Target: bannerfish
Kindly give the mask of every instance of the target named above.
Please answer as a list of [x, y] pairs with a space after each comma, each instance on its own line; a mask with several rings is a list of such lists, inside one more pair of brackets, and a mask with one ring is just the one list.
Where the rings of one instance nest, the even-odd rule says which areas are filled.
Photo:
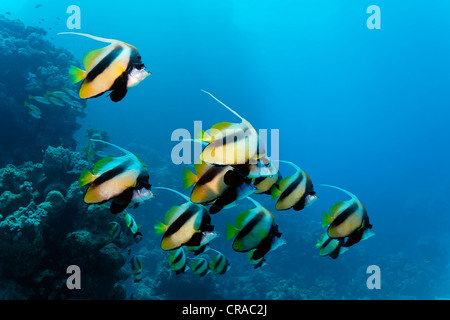
[[136, 283], [141, 281], [142, 279], [142, 272], [144, 267], [143, 258], [141, 255], [135, 255], [130, 261], [133, 277], [133, 282]]
[[225, 166], [210, 164], [206, 162], [202, 162], [199, 164], [194, 165], [195, 174], [185, 166], [182, 175], [183, 187], [187, 189], [194, 185], [190, 196], [190, 200], [195, 203], [205, 204], [210, 203], [223, 195], [228, 189], [237, 188], [245, 182], [246, 178], [241, 175], [231, 166]]
[[201, 277], [205, 276], [210, 270], [209, 269], [209, 265], [206, 259], [202, 258], [192, 258], [192, 260], [196, 260], [191, 266], [191, 268], [193, 272], [195, 275], [199, 275]]
[[210, 132], [207, 137], [203, 131], [201, 138], [210, 142], [203, 150], [200, 156], [203, 161], [220, 165], [230, 165], [245, 164], [251, 162], [255, 163], [261, 157], [265, 155], [265, 148], [260, 142], [258, 133], [250, 123], [236, 112], [216, 98], [209, 92], [202, 90], [204, 92], [241, 119], [241, 123], [220, 122], [211, 126]]
[[328, 256], [334, 259], [338, 258], [338, 256], [348, 250], [348, 248], [343, 247], [344, 241], [343, 239], [339, 239], [331, 238], [326, 234], [328, 233], [324, 233], [319, 239], [317, 242], [316, 247], [320, 249], [320, 251], [319, 252], [321, 256]]
[[217, 274], [222, 275], [224, 274], [231, 268], [228, 260], [223, 253], [220, 252], [212, 248], [209, 249], [212, 250], [216, 252], [217, 254], [212, 260], [210, 264], [210, 270], [211, 268], [213, 275]]
[[109, 233], [112, 239], [116, 239], [120, 237], [121, 231], [121, 227], [119, 223], [114, 221], [109, 223], [112, 225], [110, 230]]
[[117, 102], [123, 99], [127, 93], [128, 89], [136, 86], [151, 74], [145, 67], [141, 60], [141, 56], [135, 47], [122, 41], [97, 37], [87, 34], [72, 32], [63, 32], [57, 34], [73, 34], [87, 37], [101, 42], [110, 43], [106, 47], [90, 51], [85, 54], [82, 60], [85, 70], [72, 66], [69, 71], [70, 80], [73, 85], [83, 80], [79, 92], [79, 98], [86, 99], [100, 96], [108, 91], [112, 91], [109, 96], [113, 102]]
[[158, 234], [164, 234], [161, 243], [161, 248], [164, 250], [173, 250], [183, 246], [200, 246], [209, 242], [217, 236], [217, 234], [213, 232], [214, 228], [211, 224], [211, 219], [207, 209], [204, 206], [190, 202], [188, 197], [176, 191], [169, 188], [159, 187], [154, 187], [157, 189], [163, 189], [172, 191], [182, 196], [187, 202], [183, 204], [171, 207], [166, 213], [165, 216], [164, 223], [160, 222], [154, 226], [155, 232]]
[[138, 236], [143, 236], [141, 232], [139, 231], [140, 227], [141, 226], [138, 226], [134, 218], [130, 214], [126, 212], [125, 215], [125, 221], [128, 228], [129, 228], [133, 235], [133, 238], [135, 238]]
[[253, 185], [258, 189], [254, 192], [257, 194], [268, 194], [270, 195], [272, 191], [272, 187], [273, 187], [281, 181], [282, 177], [281, 173], [278, 169], [274, 174], [265, 176], [256, 177], [253, 182]]
[[318, 199], [314, 190], [311, 178], [300, 168], [291, 162], [279, 160], [281, 162], [288, 163], [296, 169], [296, 173], [280, 180], [277, 185], [271, 188], [272, 200], [278, 198], [276, 205], [276, 210], [287, 210], [293, 208], [296, 212], [309, 206]]
[[171, 253], [168, 258], [168, 262], [169, 262], [171, 270], [175, 272], [177, 274], [183, 273], [189, 269], [189, 266], [187, 265], [187, 261], [185, 252], [182, 246], [180, 248], [173, 251]]
[[322, 219], [322, 226], [324, 227], [328, 226], [327, 234], [330, 238], [341, 239], [348, 237], [348, 238], [343, 245], [345, 247], [349, 247], [357, 243], [374, 235], [366, 209], [359, 199], [353, 194], [341, 188], [330, 185], [319, 185], [337, 189], [347, 194], [352, 199], [337, 202], [330, 207], [330, 213], [323, 212]]
[[278, 226], [273, 215], [256, 201], [248, 197], [257, 207], [246, 210], [238, 214], [235, 220], [236, 227], [228, 222], [226, 226], [226, 239], [231, 240], [234, 236], [235, 238], [232, 246], [235, 251], [242, 252], [247, 252], [253, 249], [257, 249], [253, 253], [251, 259], [256, 260], [261, 258], [270, 251], [274, 250], [286, 242], [280, 238], [282, 234], [278, 230]]
[[[124, 198], [123, 193], [132, 190], [138, 190], [144, 188], [150, 189], [148, 168], [133, 154], [122, 148], [110, 143], [101, 140], [91, 139], [91, 141], [100, 142], [115, 147], [124, 153], [124, 156], [114, 157], [107, 157], [101, 159], [95, 163], [92, 169], [92, 173], [85, 169], [82, 172], [78, 181], [80, 186], [91, 184], [87, 190], [84, 199], [85, 203], [103, 203], [117, 197]], [[119, 211], [113, 210], [115, 214]]]

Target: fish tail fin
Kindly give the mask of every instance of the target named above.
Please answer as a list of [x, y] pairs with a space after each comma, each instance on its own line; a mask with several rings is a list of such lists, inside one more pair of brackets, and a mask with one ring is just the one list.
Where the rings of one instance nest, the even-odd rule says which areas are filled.
[[70, 34], [82, 36], [98, 41], [108, 43], [112, 43], [118, 41], [113, 39], [108, 39], [95, 36], [88, 34], [73, 32], [61, 32], [57, 34], [59, 35]]
[[315, 244], [316, 248], [320, 248], [324, 243], [326, 239], [327, 235], [327, 233], [324, 233], [324, 235], [323, 233], [317, 241], [316, 246]]
[[227, 241], [230, 240], [238, 234], [239, 230], [229, 222], [227, 222], [226, 229], [226, 239]]
[[248, 121], [242, 117], [235, 111], [228, 106], [226, 105], [218, 99], [213, 95], [210, 93], [202, 89], [201, 90], [201, 91], [209, 95], [215, 100], [230, 111], [231, 112], [238, 117], [244, 122], [247, 122], [248, 124]]
[[182, 180], [184, 189], [188, 189], [189, 188], [199, 180], [199, 177], [186, 167], [184, 167], [182, 174]]
[[273, 186], [271, 189], [271, 199], [274, 200], [279, 197], [280, 197], [281, 193], [282, 193], [280, 189], [276, 186]]
[[326, 212], [324, 211], [321, 217], [321, 219], [322, 227], [326, 227], [327, 226], [331, 223], [332, 223], [334, 219]]
[[352, 198], [358, 198], [355, 195], [346, 190], [336, 186], [324, 184], [319, 184], [319, 186], [328, 187], [336, 189], [341, 191], [345, 193], [351, 197]]
[[74, 66], [70, 66], [69, 71], [69, 77], [71, 84], [75, 84], [85, 79], [87, 74], [87, 72], [79, 68]]
[[80, 176], [78, 180], [79, 186], [81, 187], [85, 185], [94, 181], [95, 180], [95, 176], [89, 171], [87, 169], [83, 169]]
[[157, 222], [159, 223], [155, 224], [154, 229], [156, 234], [159, 235], [167, 231], [168, 227], [164, 224], [161, 222]]

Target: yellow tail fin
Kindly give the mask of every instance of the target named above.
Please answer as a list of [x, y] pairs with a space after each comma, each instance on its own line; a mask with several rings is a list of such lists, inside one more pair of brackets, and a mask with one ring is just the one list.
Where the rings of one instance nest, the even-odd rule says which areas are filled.
[[199, 177], [192, 172], [192, 171], [185, 167], [184, 168], [182, 174], [182, 180], [184, 189], [187, 189], [197, 182], [199, 178], [197, 178]]
[[86, 169], [83, 169], [80, 176], [78, 180], [79, 186], [81, 187], [94, 181], [96, 177], [90, 172]]
[[75, 84], [81, 81], [86, 78], [87, 74], [87, 72], [77, 67], [73, 66], [71, 66], [69, 70], [69, 74], [70, 82], [73, 84]]

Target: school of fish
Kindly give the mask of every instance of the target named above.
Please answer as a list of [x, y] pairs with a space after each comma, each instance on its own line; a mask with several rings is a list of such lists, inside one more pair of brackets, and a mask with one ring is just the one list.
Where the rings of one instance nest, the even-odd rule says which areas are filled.
[[[250, 266], [256, 269], [266, 264], [268, 254], [286, 243], [276, 221], [276, 216], [251, 196], [267, 197], [275, 202], [275, 211], [302, 210], [319, 200], [309, 175], [293, 162], [269, 158], [257, 131], [252, 124], [209, 92], [201, 90], [240, 119], [240, 122], [217, 122], [205, 131], [198, 132], [193, 142], [202, 144], [202, 151], [193, 168], [184, 167], [180, 180], [185, 190], [191, 189], [189, 197], [179, 191], [164, 187], [152, 187], [147, 167], [137, 156], [127, 150], [106, 141], [91, 139], [92, 142], [110, 146], [120, 151], [121, 155], [104, 157], [95, 162], [91, 170], [83, 169], [78, 181], [80, 187], [88, 186], [85, 192], [84, 201], [89, 204], [108, 204], [112, 214], [124, 215], [127, 227], [135, 239], [143, 236], [133, 216], [126, 210], [138, 207], [140, 203], [156, 197], [153, 191], [172, 193], [180, 197], [180, 203], [169, 208], [161, 221], [154, 226], [155, 233], [161, 236], [161, 249], [169, 253], [167, 260], [171, 270], [178, 275], [191, 269], [194, 275], [202, 276], [207, 274], [224, 275], [230, 268], [230, 263], [224, 254], [213, 248], [212, 244], [219, 236], [215, 231], [212, 216], [224, 209], [233, 208], [238, 200], [249, 207], [235, 216], [234, 224], [227, 222], [225, 240], [233, 240], [232, 247], [235, 252], [247, 253]], [[70, 34], [84, 37], [109, 44], [105, 47], [87, 52], [82, 59], [83, 69], [72, 66], [69, 71], [71, 84], [81, 83], [77, 96], [64, 92], [47, 93], [44, 97], [31, 97], [28, 99], [47, 104], [70, 103], [75, 99], [91, 99], [109, 92], [110, 99], [115, 102], [122, 100], [129, 90], [151, 75], [144, 65], [138, 50], [133, 46], [122, 41], [102, 38], [83, 33], [65, 32], [59, 34]], [[321, 183], [320, 187], [336, 189], [351, 198], [332, 204], [329, 211], [321, 216], [322, 226], [327, 229], [316, 244], [320, 255], [334, 259], [357, 243], [374, 235], [366, 208], [356, 196], [345, 189]], [[141, 281], [144, 265], [142, 256], [136, 255], [129, 261], [135, 283]], [[112, 222], [109, 234], [113, 240], [119, 238], [124, 231], [119, 222]], [[296, 171], [289, 176], [282, 176], [279, 167], [281, 163]], [[26, 102], [30, 115], [37, 118], [41, 115], [36, 107]]]

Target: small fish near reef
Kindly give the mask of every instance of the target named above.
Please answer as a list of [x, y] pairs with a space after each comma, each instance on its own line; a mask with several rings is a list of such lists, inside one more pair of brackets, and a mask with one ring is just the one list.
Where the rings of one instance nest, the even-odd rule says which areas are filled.
[[132, 153], [122, 148], [110, 143], [101, 140], [91, 139], [93, 141], [103, 143], [115, 147], [124, 153], [124, 156], [102, 158], [95, 163], [92, 169], [92, 173], [86, 169], [83, 170], [78, 181], [80, 187], [90, 184], [85, 194], [84, 201], [89, 204], [101, 204], [113, 199], [110, 207], [110, 211], [115, 214], [119, 213], [126, 209], [133, 200], [142, 200], [141, 194], [145, 194], [148, 198], [152, 198], [153, 194], [149, 192], [151, 186], [149, 183], [149, 175], [147, 167]]
[[70, 34], [82, 36], [110, 44], [103, 48], [92, 50], [86, 53], [82, 60], [83, 65], [86, 71], [72, 65], [69, 71], [70, 82], [73, 84], [83, 81], [79, 90], [79, 96], [82, 100], [100, 96], [106, 92], [111, 91], [109, 95], [110, 99], [114, 102], [122, 101], [129, 89], [136, 86], [151, 74], [145, 67], [141, 60], [141, 57], [138, 51], [134, 46], [118, 40], [101, 38], [87, 34], [72, 32], [63, 32], [57, 34]]
[[359, 199], [353, 194], [348, 191], [338, 187], [330, 185], [319, 185], [322, 186], [337, 189], [347, 194], [351, 199], [334, 203], [330, 208], [330, 213], [323, 212], [322, 217], [322, 227], [328, 227], [326, 234], [329, 238], [336, 239], [345, 239], [345, 242], [340, 245], [344, 247], [349, 247], [374, 235], [372, 230], [372, 226], [369, 221], [369, 217], [366, 209]]

